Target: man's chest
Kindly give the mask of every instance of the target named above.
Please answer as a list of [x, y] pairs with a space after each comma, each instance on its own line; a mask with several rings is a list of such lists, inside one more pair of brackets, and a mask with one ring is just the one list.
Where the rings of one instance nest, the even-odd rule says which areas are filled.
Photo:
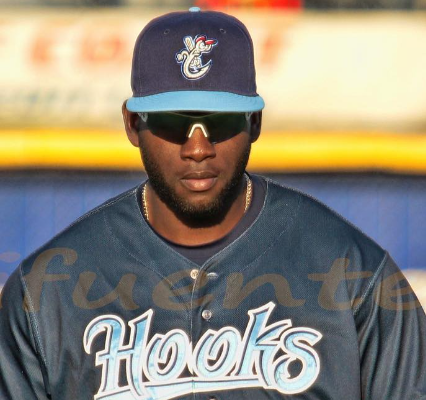
[[[64, 297], [57, 304], [67, 304], [66, 308], [53, 305], [44, 321], [60, 320], [59, 329], [51, 330], [47, 324], [41, 324], [41, 337], [46, 339], [47, 356], [53, 396], [67, 387], [74, 387], [80, 399], [127, 400], [189, 398], [282, 398], [288, 396], [307, 399], [326, 398], [359, 398], [359, 363], [356, 331], [345, 291], [320, 281], [317, 275], [311, 276], [281, 267], [272, 262], [264, 265], [255, 264], [239, 268], [223, 268], [217, 264], [201, 269], [191, 268], [174, 271], [165, 277], [154, 270], [145, 270], [140, 274], [130, 266], [119, 274], [106, 275], [93, 271], [80, 274], [70, 281], [60, 296], [68, 296], [68, 304]], [[348, 376], [355, 378], [344, 386], [335, 384]]]

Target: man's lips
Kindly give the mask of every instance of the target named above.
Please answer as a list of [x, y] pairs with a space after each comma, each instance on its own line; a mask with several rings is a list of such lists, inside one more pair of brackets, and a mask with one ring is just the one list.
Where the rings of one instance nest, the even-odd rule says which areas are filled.
[[193, 172], [185, 174], [181, 180], [182, 184], [189, 190], [199, 192], [206, 191], [213, 187], [217, 180], [217, 176], [215, 173], [208, 171], [200, 171], [198, 172]]

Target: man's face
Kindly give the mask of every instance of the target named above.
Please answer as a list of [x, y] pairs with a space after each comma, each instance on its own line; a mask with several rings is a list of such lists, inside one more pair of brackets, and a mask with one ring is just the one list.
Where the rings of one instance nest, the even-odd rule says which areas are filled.
[[143, 129], [139, 131], [139, 143], [143, 162], [152, 187], [160, 199], [181, 219], [192, 224], [201, 224], [205, 225], [217, 223], [224, 217], [240, 191], [244, 173], [249, 157], [251, 146], [250, 134], [243, 131], [228, 139], [215, 144], [211, 143], [201, 128], [196, 128], [183, 144], [176, 144], [152, 133], [149, 129]]

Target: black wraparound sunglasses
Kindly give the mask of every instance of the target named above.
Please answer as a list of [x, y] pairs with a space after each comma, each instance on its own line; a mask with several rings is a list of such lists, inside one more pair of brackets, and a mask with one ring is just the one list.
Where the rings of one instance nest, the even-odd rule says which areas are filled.
[[141, 129], [148, 129], [155, 135], [167, 141], [177, 144], [184, 144], [189, 137], [191, 137], [195, 129], [200, 128], [205, 136], [212, 143], [218, 143], [229, 139], [243, 131], [250, 132], [250, 118], [252, 113], [248, 112], [244, 113], [206, 113], [192, 112], [188, 113], [172, 112], [151, 112], [149, 113], [138, 113], [141, 121]]

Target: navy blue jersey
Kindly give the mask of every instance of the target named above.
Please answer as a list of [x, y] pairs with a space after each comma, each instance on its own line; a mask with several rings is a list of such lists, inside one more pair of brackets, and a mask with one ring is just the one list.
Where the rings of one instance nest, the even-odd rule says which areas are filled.
[[338, 215], [310, 197], [267, 180], [264, 205], [256, 219], [238, 238], [200, 265], [189, 260], [168, 245], [150, 229], [141, 213], [135, 188], [107, 202], [84, 216], [24, 261], [9, 279], [3, 291], [0, 315], [0, 398], [14, 400], [70, 400], [239, 399], [268, 400], [275, 399], [332, 400], [426, 400], [426, 321], [424, 313], [404, 277], [387, 252]]

